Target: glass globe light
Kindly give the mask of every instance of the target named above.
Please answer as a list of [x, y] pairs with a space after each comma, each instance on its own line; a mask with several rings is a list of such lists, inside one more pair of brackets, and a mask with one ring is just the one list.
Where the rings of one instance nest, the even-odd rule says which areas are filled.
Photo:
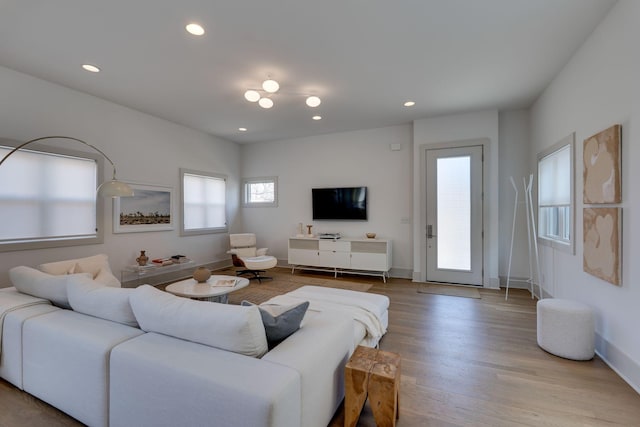
[[319, 97], [315, 96], [309, 96], [306, 100], [306, 105], [313, 108], [318, 106], [321, 104], [321, 100]]
[[276, 80], [268, 79], [263, 82], [262, 86], [264, 90], [270, 93], [274, 93], [278, 91], [279, 89], [279, 84]]
[[256, 102], [260, 99], [260, 95], [257, 91], [253, 90], [247, 90], [244, 95], [245, 99], [250, 102]]
[[274, 103], [273, 102], [270, 98], [261, 98], [258, 102], [259, 105], [263, 108], [268, 109], [272, 107]]

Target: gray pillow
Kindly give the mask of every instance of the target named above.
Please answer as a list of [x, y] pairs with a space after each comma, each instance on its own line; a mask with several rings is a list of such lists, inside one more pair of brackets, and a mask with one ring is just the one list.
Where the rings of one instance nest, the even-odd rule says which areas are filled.
[[[266, 334], [269, 349], [271, 349], [298, 330], [310, 303], [306, 301], [302, 303], [290, 306], [278, 306], [272, 305], [258, 306], [262, 319]], [[248, 301], [242, 301], [241, 306], [256, 305]]]

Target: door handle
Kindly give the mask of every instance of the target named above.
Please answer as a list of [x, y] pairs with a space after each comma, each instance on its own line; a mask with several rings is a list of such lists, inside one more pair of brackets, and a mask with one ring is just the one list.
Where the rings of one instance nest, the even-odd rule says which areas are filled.
[[431, 225], [427, 225], [427, 238], [430, 239], [436, 236], [433, 235], [433, 226]]

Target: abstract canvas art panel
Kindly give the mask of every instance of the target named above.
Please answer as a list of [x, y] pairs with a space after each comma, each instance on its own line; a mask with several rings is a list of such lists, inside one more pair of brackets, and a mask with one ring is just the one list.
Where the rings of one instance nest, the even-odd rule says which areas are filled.
[[622, 219], [621, 208], [608, 207], [604, 208], [583, 208], [583, 234], [584, 238], [583, 257], [583, 268], [586, 272], [615, 285], [621, 285], [621, 223]]
[[615, 125], [603, 131], [584, 140], [583, 155], [584, 164], [583, 175], [584, 182], [583, 203], [588, 204], [621, 203], [621, 148], [621, 125]]

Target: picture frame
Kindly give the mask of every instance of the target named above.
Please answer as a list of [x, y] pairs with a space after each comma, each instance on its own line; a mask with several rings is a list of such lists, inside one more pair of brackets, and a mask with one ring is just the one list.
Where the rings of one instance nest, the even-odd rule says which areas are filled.
[[154, 231], [168, 231], [174, 229], [173, 188], [164, 186], [154, 185], [127, 182], [134, 191], [134, 197], [129, 197], [115, 198], [113, 201], [113, 233], [149, 232]]
[[621, 125], [616, 124], [584, 140], [583, 145], [583, 204], [616, 204], [622, 202], [621, 189]]
[[592, 207], [583, 209], [583, 271], [614, 285], [622, 286], [622, 235], [621, 231], [622, 225], [622, 209], [618, 207]]

